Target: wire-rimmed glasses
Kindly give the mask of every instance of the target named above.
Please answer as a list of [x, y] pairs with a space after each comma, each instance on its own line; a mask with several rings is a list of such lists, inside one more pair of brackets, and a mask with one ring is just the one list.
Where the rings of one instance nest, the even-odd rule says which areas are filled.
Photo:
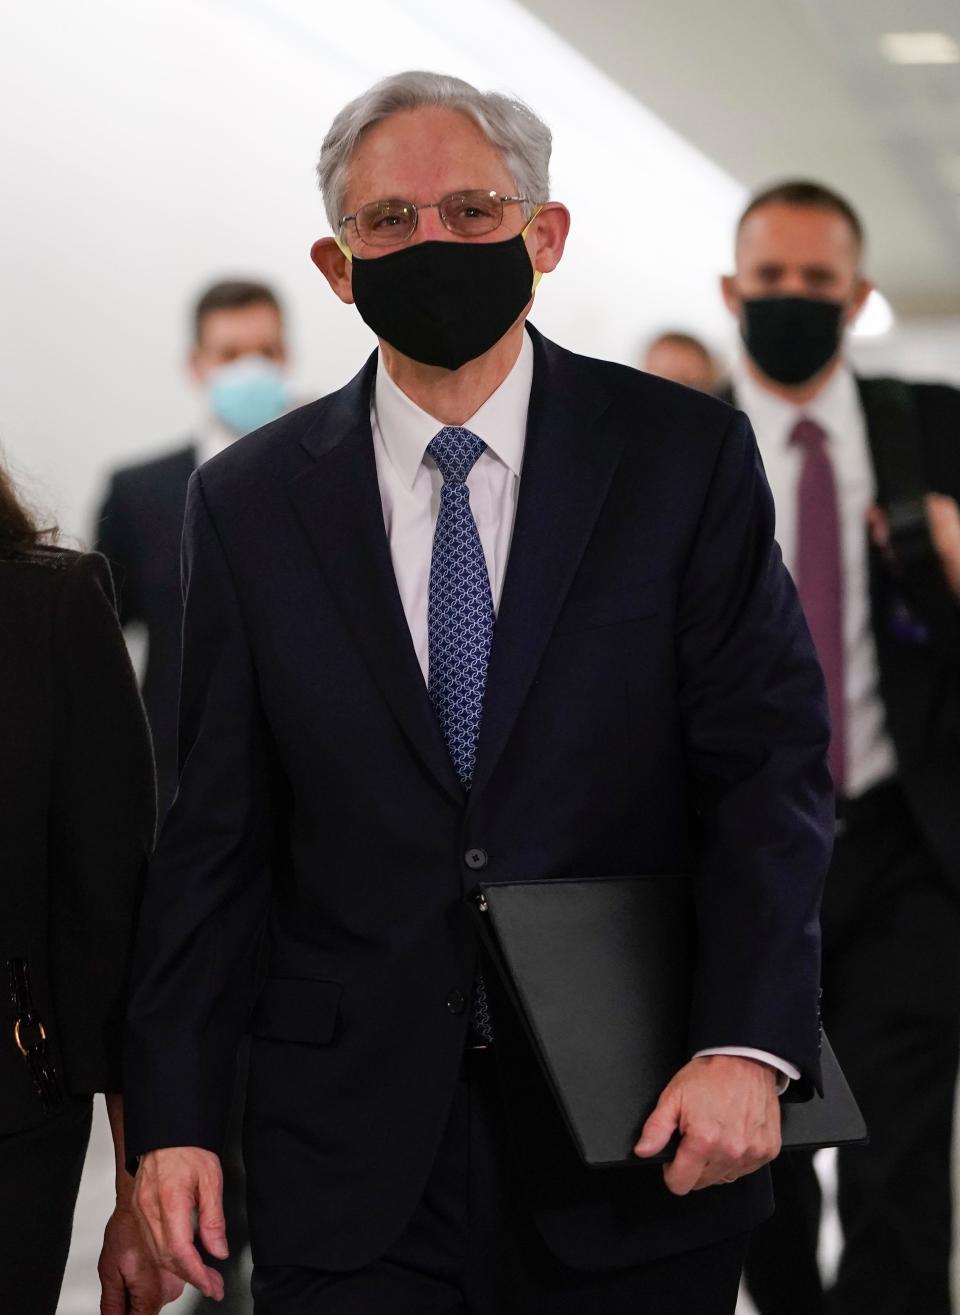
[[468, 238], [482, 236], [495, 230], [502, 224], [505, 204], [527, 203], [527, 198], [520, 196], [504, 196], [493, 190], [474, 189], [451, 193], [436, 202], [418, 206], [413, 202], [393, 197], [361, 205], [354, 214], [344, 216], [340, 221], [339, 230], [352, 221], [361, 240], [369, 245], [386, 246], [401, 243], [410, 239], [416, 230], [420, 211], [437, 207], [441, 221], [447, 230], [457, 236]]

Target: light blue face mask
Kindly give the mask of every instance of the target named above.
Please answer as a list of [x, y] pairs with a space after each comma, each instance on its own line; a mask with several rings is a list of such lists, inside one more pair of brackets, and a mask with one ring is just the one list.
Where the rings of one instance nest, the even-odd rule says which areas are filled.
[[246, 434], [273, 420], [289, 406], [289, 393], [287, 381], [279, 366], [259, 355], [251, 354], [239, 358], [219, 368], [209, 376], [208, 385], [210, 405], [215, 415], [238, 436]]

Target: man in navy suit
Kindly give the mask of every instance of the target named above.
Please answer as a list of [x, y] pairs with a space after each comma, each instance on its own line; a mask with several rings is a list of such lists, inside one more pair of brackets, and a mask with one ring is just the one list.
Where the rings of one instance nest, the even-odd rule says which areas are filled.
[[[818, 903], [833, 832], [824, 687], [807, 628], [774, 541], [772, 504], [747, 419], [715, 399], [556, 347], [524, 324], [538, 277], [559, 265], [570, 218], [548, 194], [549, 130], [523, 105], [451, 78], [410, 72], [380, 82], [338, 114], [325, 140], [318, 171], [333, 232], [311, 254], [335, 292], [374, 328], [380, 348], [346, 387], [246, 438], [196, 472], [188, 499], [180, 787], [147, 884], [128, 1034], [127, 1152], [139, 1158], [137, 1203], [162, 1262], [214, 1297], [220, 1282], [193, 1246], [191, 1210], [208, 1251], [225, 1254], [218, 1158], [237, 1040], [253, 1034], [245, 1139], [257, 1315], [356, 1312], [669, 1312], [673, 1315], [731, 1315], [747, 1232], [773, 1208], [766, 1165], [779, 1151], [779, 1091], [801, 1097], [818, 1085]], [[490, 1006], [462, 896], [478, 880], [693, 871], [699, 939], [687, 1062], [668, 1085], [636, 1144], [637, 1166], [607, 1173], [582, 1167], [545, 1101], [531, 1111], [525, 1076], [506, 1052], [511, 1020]], [[645, 1163], [677, 1132], [680, 1146], [667, 1168]]]

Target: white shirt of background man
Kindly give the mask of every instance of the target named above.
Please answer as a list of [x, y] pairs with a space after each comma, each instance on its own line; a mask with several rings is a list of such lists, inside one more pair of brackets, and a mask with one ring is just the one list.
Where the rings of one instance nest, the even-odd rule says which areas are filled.
[[854, 797], [896, 774], [895, 748], [885, 728], [885, 711], [880, 694], [878, 661], [871, 623], [867, 511], [875, 500], [876, 488], [864, 417], [855, 378], [847, 366], [840, 367], [814, 399], [800, 408], [768, 391], [752, 379], [742, 362], [734, 372], [733, 387], [737, 406], [746, 412], [754, 429], [775, 503], [777, 536], [787, 567], [793, 572], [796, 559], [797, 488], [802, 465], [803, 451], [788, 440], [797, 422], [806, 416], [824, 429], [837, 483], [842, 549], [846, 759], [845, 777], [847, 797]]

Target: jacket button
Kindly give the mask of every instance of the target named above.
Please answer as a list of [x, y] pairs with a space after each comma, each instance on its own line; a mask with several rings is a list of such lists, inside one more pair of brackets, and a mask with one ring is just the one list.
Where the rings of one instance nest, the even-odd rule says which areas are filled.
[[488, 856], [486, 851], [481, 848], [473, 848], [466, 851], [464, 856], [464, 860], [468, 868], [472, 870], [477, 871], [484, 869], [488, 863]]
[[459, 1015], [464, 1012], [466, 1001], [464, 993], [458, 989], [454, 989], [448, 995], [446, 1001], [446, 1006], [449, 1012], [455, 1015]]

